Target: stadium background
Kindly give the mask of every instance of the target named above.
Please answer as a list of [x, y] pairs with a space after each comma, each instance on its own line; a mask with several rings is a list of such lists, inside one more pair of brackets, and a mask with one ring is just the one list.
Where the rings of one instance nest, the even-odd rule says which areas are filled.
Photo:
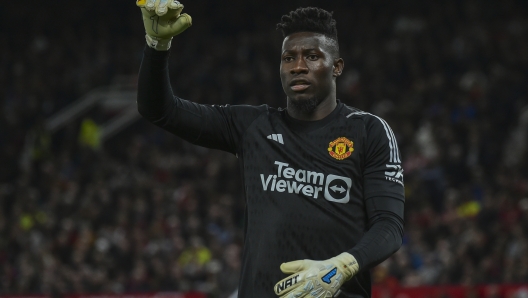
[[[236, 158], [221, 152], [194, 147], [132, 115], [111, 132], [107, 124], [125, 114], [133, 103], [133, 94], [145, 40], [140, 13], [132, 1], [115, 0], [104, 2], [82, 1], [31, 2], [4, 1], [0, 7], [1, 36], [0, 57], [0, 295], [41, 295], [58, 296], [75, 293], [110, 293], [202, 292], [211, 297], [228, 297], [236, 288], [240, 266], [244, 201]], [[335, 12], [345, 69], [338, 81], [338, 97], [346, 103], [385, 118], [393, 128], [403, 155], [406, 187], [405, 238], [401, 250], [372, 271], [377, 296], [393, 297], [399, 288], [422, 289], [409, 297], [526, 297], [528, 289], [507, 292], [502, 285], [513, 287], [528, 283], [528, 111], [528, 2], [524, 0], [405, 1], [201, 1], [185, 1], [185, 11], [193, 16], [194, 26], [174, 40], [170, 68], [173, 86], [181, 97], [208, 104], [257, 104], [286, 105], [278, 74], [282, 35], [273, 29], [283, 14], [300, 6], [316, 5]], [[95, 96], [97, 100], [74, 115], [70, 108]], [[445, 285], [459, 285], [460, 293], [446, 291]]]

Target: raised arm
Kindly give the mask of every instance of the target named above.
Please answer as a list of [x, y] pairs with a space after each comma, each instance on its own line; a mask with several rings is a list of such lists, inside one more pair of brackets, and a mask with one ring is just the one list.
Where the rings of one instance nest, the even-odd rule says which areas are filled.
[[141, 7], [146, 33], [146, 45], [138, 79], [138, 95], [137, 100], [138, 110], [141, 115], [154, 124], [192, 143], [206, 147], [222, 150], [237, 154], [237, 148], [244, 131], [254, 119], [264, 111], [266, 107], [203, 105], [199, 104], [174, 96], [170, 83], [168, 67], [169, 50], [173, 36], [182, 32], [191, 25], [191, 17], [186, 14], [180, 14], [183, 7], [178, 1], [166, 0], [138, 0], [137, 5]]

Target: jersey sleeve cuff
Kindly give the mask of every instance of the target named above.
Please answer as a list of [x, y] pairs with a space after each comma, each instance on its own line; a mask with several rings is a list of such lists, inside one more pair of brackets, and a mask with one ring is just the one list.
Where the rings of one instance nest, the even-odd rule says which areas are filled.
[[347, 251], [345, 251], [354, 257], [358, 264], [358, 273], [362, 271], [364, 262], [358, 249], [355, 249], [353, 248]]
[[170, 55], [170, 51], [159, 51], [154, 49], [150, 47], [146, 44], [145, 46], [144, 53], [145, 57], [147, 57], [152, 60], [156, 60], [167, 61]]

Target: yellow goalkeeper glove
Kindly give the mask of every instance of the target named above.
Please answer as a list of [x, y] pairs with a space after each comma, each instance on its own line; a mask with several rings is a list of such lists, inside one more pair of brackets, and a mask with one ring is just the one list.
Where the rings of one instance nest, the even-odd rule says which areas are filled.
[[355, 275], [359, 270], [359, 266], [354, 256], [348, 253], [344, 253], [327, 260], [322, 261], [306, 260], [300, 260], [284, 263], [280, 267], [282, 273], [292, 274], [275, 285], [275, 293], [282, 298], [295, 298], [299, 297], [314, 298], [321, 298], [336, 297], [339, 295], [341, 286]]
[[178, 0], [137, 0], [136, 5], [141, 8], [146, 35], [146, 39], [148, 46], [160, 51], [167, 51], [170, 47], [173, 36], [180, 34], [192, 25], [192, 18], [187, 14], [180, 14], [184, 6]]

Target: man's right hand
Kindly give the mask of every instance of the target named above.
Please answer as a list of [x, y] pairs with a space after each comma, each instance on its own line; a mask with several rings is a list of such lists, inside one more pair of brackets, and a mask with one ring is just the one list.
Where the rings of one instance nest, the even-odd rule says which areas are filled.
[[136, 5], [141, 8], [146, 35], [146, 39], [147, 43], [150, 47], [160, 51], [167, 51], [170, 47], [173, 36], [180, 34], [192, 25], [192, 19], [190, 15], [181, 13], [184, 6], [178, 1], [174, 0], [137, 0]]

